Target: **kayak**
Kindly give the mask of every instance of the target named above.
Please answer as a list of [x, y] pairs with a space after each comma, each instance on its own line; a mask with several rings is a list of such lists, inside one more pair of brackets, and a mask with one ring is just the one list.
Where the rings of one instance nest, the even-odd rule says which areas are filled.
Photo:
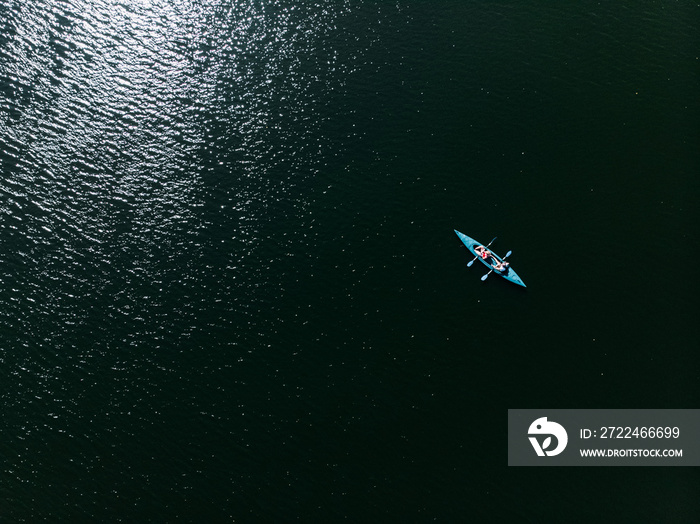
[[497, 262], [501, 262], [503, 259], [491, 251], [490, 250], [490, 255], [486, 260], [476, 254], [475, 248], [478, 246], [486, 246], [456, 230], [454, 230], [457, 235], [467, 248], [485, 265], [496, 274], [497, 274], [509, 281], [523, 287], [526, 287], [522, 280], [512, 268], [508, 266], [505, 271], [499, 271], [494, 268]]

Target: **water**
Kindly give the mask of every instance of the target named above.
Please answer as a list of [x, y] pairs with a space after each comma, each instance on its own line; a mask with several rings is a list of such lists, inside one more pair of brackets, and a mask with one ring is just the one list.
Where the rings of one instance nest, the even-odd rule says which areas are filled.
[[[698, 105], [697, 5], [645, 2], [633, 8], [592, 3], [547, 8], [531, 2], [241, 2], [231, 5], [180, 1], [18, 2], [0, 1], [0, 245], [0, 356], [3, 432], [0, 514], [9, 521], [299, 521], [464, 520], [590, 520], [603, 513], [622, 521], [688, 521], [698, 512], [698, 477], [690, 470], [599, 470], [510, 470], [506, 467], [505, 410], [512, 407], [697, 408], [697, 289]], [[486, 242], [498, 234], [495, 252], [514, 251], [510, 261], [528, 285], [525, 291], [473, 267], [452, 228]]]

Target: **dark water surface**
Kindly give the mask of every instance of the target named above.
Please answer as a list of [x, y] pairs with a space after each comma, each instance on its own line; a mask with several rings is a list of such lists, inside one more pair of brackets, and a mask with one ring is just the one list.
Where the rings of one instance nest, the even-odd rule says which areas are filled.
[[[9, 522], [493, 521], [544, 522], [600, 521], [602, 514], [621, 522], [691, 522], [700, 511], [700, 475], [691, 468], [507, 468], [506, 409], [510, 408], [697, 408], [700, 397], [698, 296], [700, 125], [698, 4], [690, 2], [638, 2], [634, 8], [591, 1], [553, 7], [534, 2], [207, 1], [176, 0], [0, 1], [0, 397], [2, 404], [0, 518]], [[473, 266], [453, 227], [505, 253], [529, 287], [523, 290]]]

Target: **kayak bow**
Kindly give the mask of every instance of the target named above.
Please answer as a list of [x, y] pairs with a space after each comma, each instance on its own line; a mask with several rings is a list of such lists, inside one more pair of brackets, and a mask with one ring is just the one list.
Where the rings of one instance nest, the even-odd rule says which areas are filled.
[[501, 262], [503, 259], [491, 251], [491, 256], [486, 260], [482, 258], [476, 253], [475, 249], [477, 246], [484, 245], [456, 230], [454, 230], [457, 235], [467, 248], [486, 266], [495, 273], [507, 280], [523, 287], [526, 287], [522, 280], [512, 268], [509, 265], [506, 270], [502, 272], [495, 269], [496, 262]]

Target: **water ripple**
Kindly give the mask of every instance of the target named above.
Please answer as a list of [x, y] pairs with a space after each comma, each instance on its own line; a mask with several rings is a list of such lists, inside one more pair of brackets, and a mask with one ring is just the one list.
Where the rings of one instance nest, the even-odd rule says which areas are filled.
[[[79, 471], [92, 473], [125, 465], [140, 434], [162, 432], [182, 412], [185, 426], [207, 414], [202, 431], [217, 434], [228, 409], [222, 399], [251, 379], [234, 370], [244, 360], [266, 368], [264, 355], [251, 349], [266, 347], [276, 317], [259, 313], [274, 306], [278, 286], [270, 272], [289, 256], [291, 238], [271, 240], [273, 224], [303, 214], [308, 202], [306, 182], [322, 169], [329, 151], [339, 146], [323, 131], [333, 119], [335, 98], [344, 81], [336, 70], [345, 67], [328, 40], [337, 37], [336, 21], [349, 7], [331, 2], [303, 5], [242, 2], [233, 6], [183, 1], [122, 2], [70, 0], [53, 4], [4, 2], [0, 43], [0, 160], [4, 176], [0, 183], [0, 256], [2, 359], [7, 385], [3, 399], [14, 440], [8, 444], [16, 454], [8, 467], [20, 485], [28, 483], [24, 497], [57, 473], [71, 478]], [[26, 454], [25, 447], [39, 451], [60, 440], [67, 454], [51, 459]], [[213, 356], [212, 348], [236, 350], [230, 357]], [[94, 443], [106, 439], [123, 448], [115, 450]], [[242, 433], [236, 437], [242, 450], [248, 446]], [[32, 470], [47, 476], [32, 480]], [[237, 409], [251, 412], [243, 400]], [[187, 435], [186, 426], [174, 431]]]

